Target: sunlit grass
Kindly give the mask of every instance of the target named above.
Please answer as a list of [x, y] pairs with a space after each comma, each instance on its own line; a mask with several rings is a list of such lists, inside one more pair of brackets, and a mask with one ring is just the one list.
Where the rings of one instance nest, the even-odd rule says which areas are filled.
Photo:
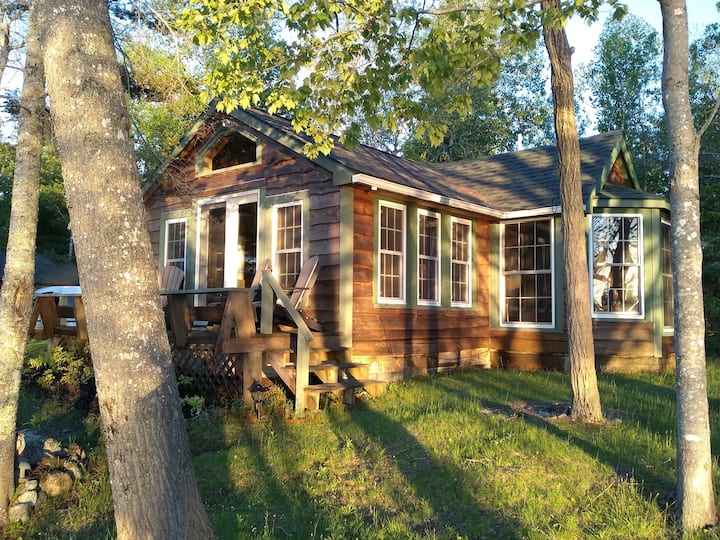
[[674, 400], [672, 376], [601, 376], [601, 390], [610, 423], [600, 427], [575, 426], [565, 419], [546, 420], [517, 413], [515, 403], [570, 403], [567, 376], [561, 373], [528, 373], [493, 371], [470, 371], [454, 375], [423, 378], [392, 386], [385, 395], [348, 410], [334, 409], [302, 423], [251, 424], [243, 430], [231, 430], [239, 439], [217, 455], [207, 454], [196, 459], [199, 477], [209, 479], [200, 488], [217, 501], [207, 500], [209, 513], [223, 538], [285, 537], [306, 538], [658, 538], [671, 537], [672, 489], [674, 481]]
[[[499, 538], [560, 539], [677, 538], [673, 524], [676, 463], [674, 375], [599, 375], [601, 396], [608, 423], [602, 426], [575, 425], [566, 418], [544, 418], [526, 414], [527, 406], [537, 403], [567, 405], [571, 399], [567, 374], [546, 372], [468, 371], [456, 374], [421, 378], [391, 386], [383, 397], [364, 401], [349, 409], [335, 407], [306, 419], [249, 421], [246, 417], [229, 413], [190, 420], [188, 426], [199, 488], [209, 516], [221, 539], [321, 538], [326, 539], [466, 539]], [[47, 505], [28, 525], [5, 532], [5, 538], [59, 538], [112, 538], [111, 495], [105, 466], [97, 451], [92, 472], [70, 498]], [[708, 372], [712, 428], [720, 421], [720, 366], [711, 361]], [[719, 538], [715, 532], [704, 532], [696, 538]], [[43, 415], [53, 417], [54, 405]], [[715, 433], [713, 449], [720, 443]]]

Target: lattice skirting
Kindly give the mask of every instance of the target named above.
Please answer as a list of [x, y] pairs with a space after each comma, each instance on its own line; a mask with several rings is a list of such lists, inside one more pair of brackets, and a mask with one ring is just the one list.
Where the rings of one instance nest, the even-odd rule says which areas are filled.
[[233, 397], [242, 391], [242, 364], [241, 355], [215, 353], [214, 347], [207, 345], [191, 345], [186, 349], [173, 349], [173, 360], [178, 375], [184, 375], [192, 378], [192, 386], [205, 397], [214, 398], [220, 396]]

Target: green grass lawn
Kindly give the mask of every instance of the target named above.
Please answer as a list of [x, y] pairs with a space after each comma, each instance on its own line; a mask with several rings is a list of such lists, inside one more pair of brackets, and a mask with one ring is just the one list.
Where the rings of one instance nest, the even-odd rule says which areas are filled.
[[[600, 375], [601, 395], [608, 423], [600, 427], [572, 425], [565, 419], [546, 419], [523, 412], [536, 403], [569, 403], [569, 378], [561, 373], [531, 373], [507, 371], [469, 371], [457, 374], [421, 378], [391, 386], [383, 397], [364, 401], [351, 408], [333, 407], [308, 419], [247, 421], [242, 415], [214, 414], [187, 422], [199, 485], [211, 521], [222, 538], [368, 539], [595, 538], [674, 538], [672, 523], [676, 458], [673, 375]], [[111, 501], [100, 451], [91, 462], [93, 473], [73, 495], [40, 508], [32, 522], [5, 534], [10, 538], [84, 538], [112, 537]], [[720, 410], [720, 364], [709, 363], [711, 425], [717, 429]], [[719, 538], [714, 532], [698, 537]], [[713, 449], [720, 443], [716, 433]]]

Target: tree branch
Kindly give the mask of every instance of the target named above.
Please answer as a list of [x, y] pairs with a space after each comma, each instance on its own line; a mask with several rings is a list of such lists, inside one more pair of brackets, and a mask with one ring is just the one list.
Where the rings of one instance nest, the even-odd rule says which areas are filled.
[[698, 137], [701, 138], [710, 126], [714, 120], [717, 114], [720, 109], [720, 95], [717, 96], [715, 103], [710, 114], [698, 132]]

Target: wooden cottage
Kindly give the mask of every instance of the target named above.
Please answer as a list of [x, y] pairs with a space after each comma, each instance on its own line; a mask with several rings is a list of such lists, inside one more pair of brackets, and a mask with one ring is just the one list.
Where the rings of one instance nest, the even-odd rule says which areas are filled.
[[[238, 110], [229, 115], [211, 110], [187, 135], [161, 179], [146, 188], [147, 222], [159, 266], [176, 265], [185, 271], [185, 289], [249, 288], [261, 261], [269, 260], [273, 275], [283, 288], [291, 288], [305, 260], [317, 255], [320, 267], [305, 312], [322, 326], [309, 344], [312, 365], [319, 366], [334, 359], [365, 367], [365, 377], [378, 381], [400, 380], [413, 375], [466, 366], [538, 368], [563, 368], [567, 352], [563, 295], [561, 214], [555, 146], [549, 146], [456, 163], [434, 164], [418, 163], [361, 145], [351, 150], [338, 145], [329, 155], [310, 160], [302, 154], [306, 139], [294, 133], [288, 121], [256, 110]], [[669, 261], [669, 206], [665, 199], [640, 191], [620, 132], [601, 134], [581, 140], [582, 175], [588, 234], [588, 260], [598, 367], [619, 370], [660, 370], [672, 364], [672, 284]], [[197, 294], [195, 305], [213, 301], [207, 294]], [[267, 351], [263, 365], [268, 368], [273, 351]], [[294, 353], [284, 352], [284, 366]]]

